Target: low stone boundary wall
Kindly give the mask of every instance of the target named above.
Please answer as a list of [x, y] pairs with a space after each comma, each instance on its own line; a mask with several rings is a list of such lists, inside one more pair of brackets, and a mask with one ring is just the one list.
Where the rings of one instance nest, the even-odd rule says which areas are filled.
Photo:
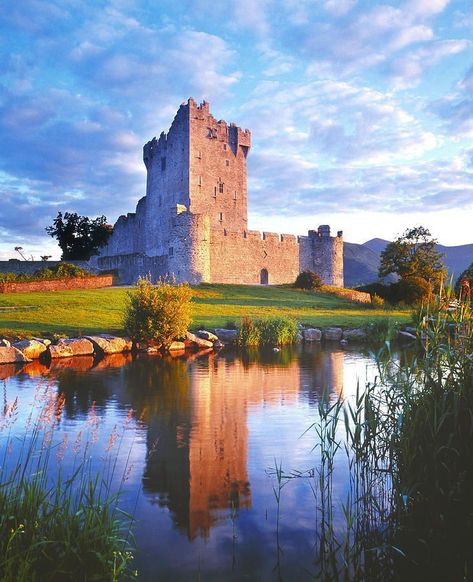
[[12, 282], [0, 283], [0, 293], [11, 293], [51, 291], [56, 291], [76, 289], [92, 289], [96, 288], [109, 287], [113, 285], [113, 275], [101, 275], [97, 276], [74, 278], [46, 280], [19, 282]]
[[361, 303], [371, 303], [371, 297], [369, 293], [354, 290], [350, 289], [337, 289], [335, 290], [331, 290], [330, 292], [342, 298], [344, 298]]

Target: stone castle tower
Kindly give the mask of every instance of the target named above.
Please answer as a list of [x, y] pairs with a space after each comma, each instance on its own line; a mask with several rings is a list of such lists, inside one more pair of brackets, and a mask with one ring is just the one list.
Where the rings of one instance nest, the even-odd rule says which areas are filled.
[[301, 237], [248, 230], [247, 180], [246, 163], [251, 143], [251, 133], [223, 120], [217, 121], [210, 112], [208, 102], [197, 105], [193, 98], [181, 105], [167, 134], [163, 132], [158, 139], [154, 138], [144, 146], [143, 157], [147, 170], [146, 196], [139, 200], [136, 211], [118, 219], [108, 245], [103, 249], [99, 262], [100, 268], [117, 268], [122, 282], [132, 282], [140, 275], [151, 273], [153, 278], [166, 274], [174, 274], [179, 281], [259, 284], [293, 282], [300, 271], [309, 270], [317, 272], [327, 284], [343, 286], [343, 233], [331, 238], [329, 226], [322, 226]]

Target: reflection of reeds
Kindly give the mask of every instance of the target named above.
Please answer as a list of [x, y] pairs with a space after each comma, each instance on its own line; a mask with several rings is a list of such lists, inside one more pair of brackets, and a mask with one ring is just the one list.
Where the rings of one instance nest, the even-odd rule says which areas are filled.
[[[470, 306], [465, 303], [451, 312], [442, 307], [446, 303], [442, 298], [433, 310], [431, 304], [420, 319], [419, 336], [423, 336], [423, 355], [399, 361], [391, 355], [388, 344], [378, 358], [379, 374], [375, 381], [357, 389], [352, 399], [329, 401], [327, 397], [320, 400], [318, 419], [314, 425], [319, 461], [312, 487], [317, 500], [317, 522], [316, 579], [325, 580], [381, 581], [396, 580], [473, 580], [473, 399], [473, 321]], [[339, 502], [334, 495], [338, 485], [334, 480], [334, 469], [343, 466], [348, 473], [348, 490]], [[292, 473], [286, 479], [303, 476]]]
[[[116, 465], [116, 458], [111, 457], [97, 474], [88, 455], [94, 431], [98, 431], [98, 422], [94, 411], [84, 447], [83, 433], [79, 432], [71, 449], [76, 458], [83, 447], [84, 454], [77, 461], [70, 474], [65, 475], [61, 466], [68, 449], [68, 435], [64, 435], [61, 441], [55, 438], [65, 403], [64, 393], [56, 394], [40, 383], [22, 436], [13, 438], [11, 428], [17, 417], [18, 399], [4, 405], [0, 428], [5, 436], [4, 449], [0, 471], [0, 579], [5, 582], [39, 580], [57, 581], [82, 579], [116, 580], [131, 576], [131, 559], [129, 540], [131, 518], [120, 510], [118, 504], [121, 484], [129, 475], [129, 467], [125, 466], [124, 474], [117, 485], [108, 467]], [[111, 439], [115, 445], [118, 436], [117, 431]], [[56, 465], [53, 453], [56, 449]]]

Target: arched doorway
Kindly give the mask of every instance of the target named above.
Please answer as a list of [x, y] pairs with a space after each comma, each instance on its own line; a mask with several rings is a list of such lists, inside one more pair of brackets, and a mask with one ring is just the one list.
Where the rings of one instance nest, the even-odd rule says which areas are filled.
[[268, 269], [263, 268], [260, 273], [260, 284], [264, 285], [268, 285], [269, 281]]

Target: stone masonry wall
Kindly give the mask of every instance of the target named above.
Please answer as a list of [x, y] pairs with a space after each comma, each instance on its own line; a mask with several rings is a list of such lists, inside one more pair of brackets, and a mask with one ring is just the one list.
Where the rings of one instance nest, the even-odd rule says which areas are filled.
[[189, 193], [189, 102], [181, 105], [175, 117], [167, 134], [162, 132], [158, 139], [154, 138], [143, 147], [143, 159], [147, 169], [145, 239], [145, 251], [147, 255], [158, 256], [168, 254], [169, 242], [177, 205], [183, 205], [188, 209], [190, 204]]
[[[211, 281], [216, 283], [255, 284], [265, 283], [276, 284], [290, 283], [294, 282], [299, 272], [299, 246], [295, 235], [278, 235], [274, 233], [262, 233], [255, 231], [249, 231], [245, 233], [234, 233], [230, 232], [226, 234], [216, 231], [212, 231], [211, 240]], [[267, 270], [267, 280], [265, 280], [265, 274], [263, 270]]]
[[234, 124], [229, 125], [223, 120], [217, 121], [209, 111], [209, 104], [205, 101], [199, 106], [190, 98], [188, 102], [190, 121], [190, 211], [195, 214], [207, 214], [210, 218], [210, 224], [212, 229], [242, 232], [248, 229], [247, 216], [247, 182], [246, 159], [250, 147], [251, 135], [248, 129], [244, 131]]
[[98, 267], [102, 270], [106, 271], [115, 269], [118, 273], [119, 284], [133, 285], [137, 280], [139, 276], [145, 277], [150, 276], [153, 282], [168, 273], [168, 261], [167, 256], [163, 257], [150, 257], [140, 254], [130, 254], [126, 255], [120, 255], [99, 257], [98, 262]]

